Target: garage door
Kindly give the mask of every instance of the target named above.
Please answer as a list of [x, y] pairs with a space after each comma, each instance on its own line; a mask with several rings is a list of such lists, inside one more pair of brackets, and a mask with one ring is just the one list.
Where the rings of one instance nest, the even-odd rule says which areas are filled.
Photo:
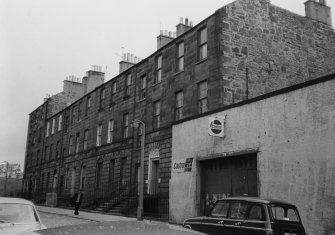
[[212, 160], [208, 160], [200, 162], [201, 170], [201, 210], [203, 213], [208, 211], [211, 206], [217, 199], [234, 196], [257, 196], [258, 192], [257, 187], [257, 154], [250, 154], [248, 155], [220, 158]]

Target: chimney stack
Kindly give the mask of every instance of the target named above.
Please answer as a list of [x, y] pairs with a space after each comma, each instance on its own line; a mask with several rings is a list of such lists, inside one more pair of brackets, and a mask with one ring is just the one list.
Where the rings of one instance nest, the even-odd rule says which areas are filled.
[[177, 36], [177, 37], [181, 35], [193, 27], [193, 22], [191, 21], [186, 17], [185, 20], [185, 24], [184, 21], [183, 17], [180, 17], [180, 23], [176, 26]]
[[160, 34], [157, 38], [157, 50], [159, 50], [159, 49], [167, 44], [174, 39], [176, 34], [174, 33], [176, 32], [172, 32], [167, 30], [160, 30]]
[[130, 53], [124, 53], [122, 57], [122, 59], [119, 63], [119, 73], [121, 73], [134, 65], [140, 62], [141, 60], [142, 59]]
[[331, 26], [332, 24], [331, 13], [331, 9], [330, 7], [326, 5], [326, 1], [324, 0], [318, 0], [320, 1], [312, 0], [307, 0], [309, 1], [305, 2], [305, 7], [306, 17], [316, 20], [329, 25]]

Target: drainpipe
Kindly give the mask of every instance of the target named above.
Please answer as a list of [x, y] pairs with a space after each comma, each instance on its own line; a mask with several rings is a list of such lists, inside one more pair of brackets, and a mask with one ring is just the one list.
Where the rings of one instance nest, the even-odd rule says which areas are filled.
[[249, 68], [246, 68], [246, 100], [250, 99], [249, 98]]

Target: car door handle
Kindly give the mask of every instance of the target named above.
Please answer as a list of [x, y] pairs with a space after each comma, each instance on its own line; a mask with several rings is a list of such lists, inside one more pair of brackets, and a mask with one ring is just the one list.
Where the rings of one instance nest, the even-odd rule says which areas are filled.
[[236, 221], [235, 226], [239, 226], [243, 223], [241, 222], [237, 222]]

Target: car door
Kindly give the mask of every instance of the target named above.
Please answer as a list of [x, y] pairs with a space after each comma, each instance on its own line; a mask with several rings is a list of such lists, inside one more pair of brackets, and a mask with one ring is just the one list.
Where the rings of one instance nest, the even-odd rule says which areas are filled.
[[263, 204], [257, 203], [251, 203], [249, 207], [247, 215], [245, 220], [242, 222], [238, 235], [266, 235], [271, 230], [269, 221], [267, 221], [267, 217], [265, 213], [265, 208]]
[[229, 201], [220, 200], [215, 203], [207, 216], [203, 218], [201, 226], [201, 231], [205, 233], [213, 235], [218, 234], [225, 234], [225, 228], [224, 226], [227, 218], [229, 207]]
[[245, 201], [241, 201], [237, 200], [238, 201], [231, 201], [230, 204], [230, 208], [229, 212], [228, 217], [224, 224], [224, 234], [234, 235], [238, 235], [239, 233], [240, 228], [243, 223], [245, 219], [249, 203]]

